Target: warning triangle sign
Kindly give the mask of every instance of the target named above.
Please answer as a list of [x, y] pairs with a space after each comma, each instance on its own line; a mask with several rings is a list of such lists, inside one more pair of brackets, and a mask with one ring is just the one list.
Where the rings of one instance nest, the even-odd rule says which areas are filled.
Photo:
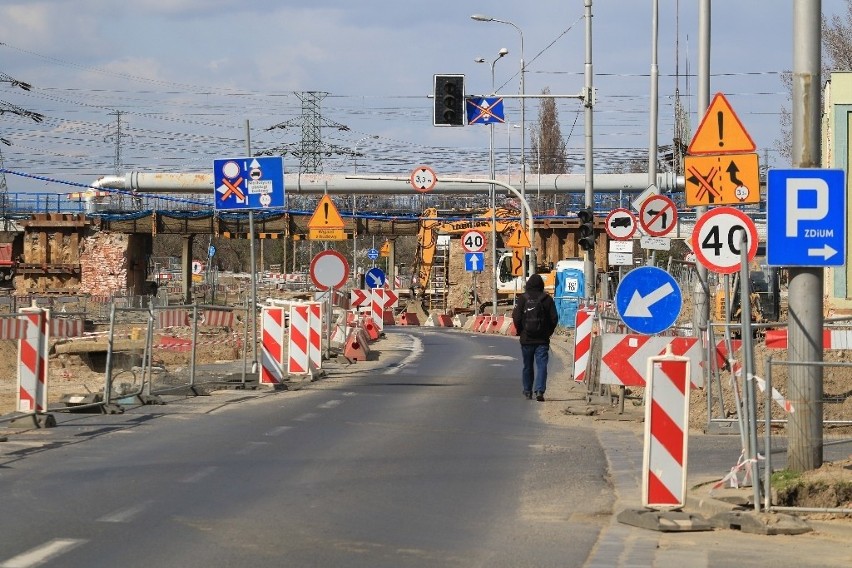
[[717, 93], [713, 99], [690, 143], [686, 153], [691, 155], [710, 154], [748, 153], [755, 151], [756, 147], [751, 137], [745, 129], [728, 101], [722, 93]]
[[345, 225], [344, 221], [335, 205], [329, 195], [324, 195], [317, 206], [308, 224], [308, 229], [344, 229]]
[[515, 227], [505, 243], [508, 248], [529, 248], [531, 245], [529, 238], [524, 230], [520, 227]]

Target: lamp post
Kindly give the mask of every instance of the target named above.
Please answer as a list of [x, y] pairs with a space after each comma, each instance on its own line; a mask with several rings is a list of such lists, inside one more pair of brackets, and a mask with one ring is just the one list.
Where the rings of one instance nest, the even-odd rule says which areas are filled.
[[[358, 288], [359, 284], [357, 271], [358, 267], [357, 258], [358, 258], [357, 239], [357, 218], [355, 217], [356, 205], [356, 196], [352, 195], [353, 233], [353, 266], [352, 275], [354, 288]], [[353, 152], [354, 168], [354, 173], [357, 174], [357, 170], [358, 164], [357, 160], [358, 156], [358, 147], [361, 142], [370, 139], [378, 139], [377, 135], [363, 136], [355, 142]]]
[[[495, 186], [491, 184], [489, 193], [490, 197], [491, 219], [491, 255], [493, 274], [491, 281], [492, 291], [492, 315], [496, 315], [497, 303], [497, 285], [496, 281], [498, 273], [496, 246], [496, 193]], [[494, 138], [493, 123], [489, 123], [490, 142], [489, 147], [489, 161], [490, 179], [495, 179], [494, 146]], [[498, 53], [497, 57], [490, 63], [491, 77], [491, 96], [495, 94], [495, 63], [509, 53], [508, 48], [501, 48]], [[485, 59], [481, 57], [474, 59], [478, 63], [484, 63]]]
[[[494, 22], [512, 26], [519, 33], [520, 39], [520, 84], [521, 106], [521, 127], [524, 134], [521, 143], [521, 194], [525, 199], [525, 100], [525, 70], [524, 47], [524, 38], [522, 29], [511, 21], [498, 19], [493, 17], [481, 14], [475, 14], [470, 17], [475, 21], [488, 22]], [[535, 263], [534, 247], [530, 249], [530, 262]], [[525, 279], [528, 274], [527, 265], [524, 261], [523, 273]], [[521, 215], [522, 226], [524, 223], [525, 212], [522, 208]], [[530, 234], [530, 239], [534, 241], [534, 235]]]

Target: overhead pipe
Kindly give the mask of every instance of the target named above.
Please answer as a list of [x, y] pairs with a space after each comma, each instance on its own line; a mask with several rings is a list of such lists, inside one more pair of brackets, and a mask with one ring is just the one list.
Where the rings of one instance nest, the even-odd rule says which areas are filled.
[[[143, 193], [194, 194], [214, 192], [213, 173], [156, 173], [131, 171], [122, 176], [102, 176], [91, 185], [95, 188], [114, 189]], [[380, 194], [408, 194], [414, 191], [406, 181], [351, 179], [345, 174], [285, 174], [284, 181], [286, 192], [291, 195], [306, 194], [353, 194], [357, 195]], [[595, 174], [595, 191], [608, 193], [627, 192], [641, 192], [648, 188], [648, 173], [630, 173], [626, 174]], [[576, 193], [583, 192], [585, 187], [585, 174], [545, 174], [540, 176], [540, 192], [545, 194]], [[438, 194], [455, 194], [488, 193], [489, 185], [484, 177], [482, 185], [467, 183], [441, 182], [439, 175], [438, 183], [431, 192]], [[657, 174], [657, 185], [661, 193], [684, 191], [684, 177], [670, 172]], [[497, 176], [497, 181], [502, 180], [503, 176]], [[368, 176], [361, 174], [359, 178]]]

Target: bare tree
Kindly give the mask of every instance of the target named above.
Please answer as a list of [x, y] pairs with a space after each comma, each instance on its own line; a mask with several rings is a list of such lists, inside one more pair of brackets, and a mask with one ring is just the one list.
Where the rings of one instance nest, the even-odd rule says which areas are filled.
[[[542, 98], [539, 107], [538, 122], [531, 127], [531, 155], [535, 156], [534, 165], [532, 169], [533, 173], [553, 174], [562, 174], [568, 171], [566, 142], [562, 137], [555, 100], [551, 98]], [[541, 95], [550, 95], [550, 88], [544, 88]]]

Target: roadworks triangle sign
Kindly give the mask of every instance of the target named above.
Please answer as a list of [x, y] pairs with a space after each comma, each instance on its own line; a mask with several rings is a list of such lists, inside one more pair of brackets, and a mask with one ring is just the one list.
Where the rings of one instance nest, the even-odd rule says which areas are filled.
[[709, 107], [691, 141], [687, 151], [690, 155], [705, 154], [749, 153], [755, 151], [756, 147], [751, 137], [745, 129], [728, 101], [722, 93], [716, 93]]
[[308, 229], [344, 229], [345, 225], [344, 221], [335, 205], [329, 195], [324, 195], [317, 206], [308, 224]]
[[516, 227], [505, 242], [505, 245], [510, 248], [528, 248], [532, 246], [529, 238], [525, 231], [520, 227]]

